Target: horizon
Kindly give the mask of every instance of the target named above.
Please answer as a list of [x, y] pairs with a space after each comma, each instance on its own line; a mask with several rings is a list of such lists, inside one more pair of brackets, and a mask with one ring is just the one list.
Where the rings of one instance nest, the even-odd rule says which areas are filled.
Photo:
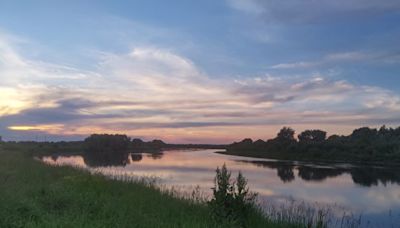
[[178, 1], [159, 2], [155, 1], [114, 2], [100, 1], [42, 1], [5, 1], [0, 3], [0, 136], [7, 141], [63, 141], [80, 140], [94, 133], [125, 134], [132, 138], [140, 138], [145, 140], [160, 139], [169, 143], [201, 143], [224, 144], [248, 138], [266, 140], [274, 137], [283, 126], [289, 126], [299, 133], [307, 129], [320, 129], [332, 134], [347, 135], [359, 127], [400, 126], [400, 14], [400, 2], [393, 0], [364, 2], [359, 0], [290, 2], [296, 5], [270, 1], [246, 0], [207, 1], [186, 3]]
[[[246, 137], [235, 141], [224, 143], [216, 143], [202, 142], [198, 143], [194, 142], [187, 142], [183, 143], [177, 142], [170, 142], [166, 141], [156, 138], [151, 138], [145, 139], [132, 137], [123, 133], [110, 134], [106, 133], [93, 133], [86, 136], [78, 136], [82, 138], [78, 138], [69, 140], [47, 140], [49, 139], [47, 135], [42, 136], [42, 138], [36, 136], [34, 140], [26, 140], [14, 141], [15, 142], [31, 142], [46, 143], [69, 142], [79, 142], [83, 141], [87, 138], [94, 135], [123, 135], [127, 136], [131, 140], [138, 139], [144, 142], [150, 142], [156, 140], [160, 140], [167, 144], [178, 144], [191, 145], [189, 144], [197, 145], [195, 144], [202, 145], [200, 144], [209, 145], [227, 145], [245, 140], [250, 139], [254, 142], [260, 140], [267, 142], [269, 140], [276, 138], [278, 133], [274, 137], [266, 138], [254, 138]], [[357, 130], [363, 128], [368, 128], [373, 130], [377, 130], [379, 132], [381, 128], [388, 129], [400, 129], [400, 125], [396, 128], [388, 127], [385, 125], [383, 125], [378, 128], [372, 128], [365, 126], [357, 128], [352, 131]], [[352, 134], [330, 134], [322, 129], [305, 129], [308, 130], [320, 130], [326, 133], [326, 140], [329, 140], [329, 136], [341, 136], [348, 137]], [[294, 130], [294, 138], [297, 142], [299, 140], [298, 137], [301, 132], [297, 132], [296, 130], [287, 126], [282, 127], [287, 128]], [[0, 141], [9, 142], [14, 142], [11, 140], [4, 140], [0, 134]]]

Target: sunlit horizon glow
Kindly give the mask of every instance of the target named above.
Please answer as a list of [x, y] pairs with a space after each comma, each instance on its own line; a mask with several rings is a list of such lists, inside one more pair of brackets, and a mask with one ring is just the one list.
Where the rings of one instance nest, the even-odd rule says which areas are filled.
[[[45, 4], [32, 4], [0, 3], [0, 135], [7, 140], [73, 140], [82, 139], [92, 133], [117, 133], [147, 140], [157, 138], [170, 142], [195, 143], [227, 143], [245, 138], [271, 139], [282, 126], [291, 126], [298, 133], [306, 129], [324, 129], [330, 134], [350, 134], [353, 129], [364, 126], [377, 127], [383, 125], [395, 127], [400, 125], [400, 50], [400, 28], [396, 22], [400, 19], [400, 5], [397, 0], [371, 1], [368, 5], [357, 0], [314, 3], [299, 3], [295, 9], [286, 4], [255, 0], [229, 0], [218, 3], [205, 1], [191, 4], [165, 3], [131, 3], [121, 4], [98, 1], [96, 5], [88, 5], [78, 2], [57, 4], [44, 0]], [[156, 13], [159, 19], [152, 17]]]
[[55, 124], [53, 125], [40, 125], [22, 126], [9, 126], [8, 129], [16, 131], [44, 131], [49, 132], [57, 130], [62, 130], [64, 126], [65, 125], [59, 124]]

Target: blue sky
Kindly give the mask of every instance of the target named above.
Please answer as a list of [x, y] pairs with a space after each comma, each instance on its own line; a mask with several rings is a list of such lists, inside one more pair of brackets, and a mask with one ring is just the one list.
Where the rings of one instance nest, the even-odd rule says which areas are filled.
[[317, 1], [228, 0], [224, 1], [6, 1], [0, 1], [0, 135], [12, 140], [37, 139], [79, 139], [93, 132], [126, 133], [133, 137], [156, 138], [177, 142], [227, 142], [245, 137], [270, 139], [281, 126], [289, 125], [300, 131], [307, 128], [324, 128], [330, 133], [346, 134], [358, 126], [400, 125], [400, 3], [395, 0], [359, 0]]

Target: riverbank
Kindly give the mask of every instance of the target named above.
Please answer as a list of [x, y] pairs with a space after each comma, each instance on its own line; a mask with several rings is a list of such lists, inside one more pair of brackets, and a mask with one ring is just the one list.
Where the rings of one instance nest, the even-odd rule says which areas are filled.
[[351, 159], [337, 159], [332, 158], [328, 159], [320, 159], [313, 157], [308, 157], [300, 154], [288, 153], [277, 153], [254, 151], [216, 151], [215, 153], [221, 154], [238, 156], [242, 157], [251, 158], [258, 158], [275, 160], [291, 162], [304, 162], [313, 163], [336, 164], [348, 164], [360, 166], [394, 167], [400, 167], [400, 161], [367, 161]]
[[251, 157], [298, 161], [319, 162], [342, 163], [342, 162], [372, 165], [389, 165], [398, 166], [400, 163], [400, 127], [396, 128], [389, 128], [383, 126], [378, 129], [366, 127], [355, 129], [351, 134], [346, 136], [332, 135], [327, 138], [327, 132], [320, 130], [306, 130], [299, 134], [295, 138], [295, 130], [289, 127], [284, 127], [278, 132], [276, 137], [265, 141], [260, 139], [255, 141], [249, 138], [244, 139], [239, 142], [234, 142], [226, 147], [227, 154]]
[[[213, 222], [210, 218], [210, 212], [207, 204], [177, 198], [168, 193], [142, 183], [130, 183], [107, 179], [100, 175], [92, 175], [87, 172], [69, 167], [51, 167], [33, 159], [33, 157], [42, 153], [47, 150], [43, 145], [2, 144], [0, 150], [0, 227], [223, 227]], [[287, 225], [281, 225], [271, 222], [260, 214], [252, 214], [249, 223], [249, 227], [287, 227]]]

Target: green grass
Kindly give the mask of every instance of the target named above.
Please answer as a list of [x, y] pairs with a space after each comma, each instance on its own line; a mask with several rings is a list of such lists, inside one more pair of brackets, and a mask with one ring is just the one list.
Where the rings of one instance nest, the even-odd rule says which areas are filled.
[[[224, 227], [211, 221], [208, 205], [204, 203], [199, 203], [174, 197], [167, 192], [162, 192], [156, 188], [147, 186], [142, 183], [130, 183], [107, 179], [100, 175], [92, 175], [87, 172], [69, 167], [51, 167], [33, 159], [33, 155], [41, 153], [40, 148], [32, 145], [4, 144], [0, 145], [0, 227], [119, 227]], [[249, 227], [286, 227], [288, 226], [274, 224], [260, 214], [255, 213], [249, 220]]]

